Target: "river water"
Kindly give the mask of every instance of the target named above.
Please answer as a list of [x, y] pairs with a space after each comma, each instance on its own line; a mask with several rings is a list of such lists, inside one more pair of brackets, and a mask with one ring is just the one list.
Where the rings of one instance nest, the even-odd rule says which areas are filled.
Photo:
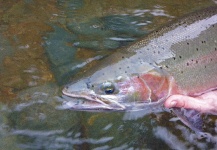
[[97, 113], [73, 111], [64, 107], [64, 99], [61, 93], [64, 84], [68, 83], [74, 77], [80, 75], [98, 63], [98, 59], [110, 54], [117, 48], [124, 47], [136, 40], [170, 21], [187, 14], [200, 9], [215, 5], [216, 1], [212, 0], [196, 0], [192, 1], [186, 0], [175, 1], [171, 0], [137, 0], [133, 1], [127, 0], [50, 0], [43, 1], [29, 0], [20, 0], [8, 1], [0, 0], [0, 113], [0, 149], [8, 150], [25, 149], [50, 149], [54, 150], [65, 149], [88, 149], [102, 150], [113, 149], [113, 150], [138, 149], [217, 149], [217, 127], [216, 116], [203, 116], [204, 120], [204, 129], [207, 133], [205, 138], [197, 134], [183, 124], [171, 113], [167, 110], [146, 115], [142, 115], [138, 113], [112, 112]]

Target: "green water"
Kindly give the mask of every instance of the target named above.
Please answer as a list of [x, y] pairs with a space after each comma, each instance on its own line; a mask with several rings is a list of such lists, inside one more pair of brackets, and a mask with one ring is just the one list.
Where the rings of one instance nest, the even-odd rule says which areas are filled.
[[0, 149], [8, 150], [13, 149], [87, 149], [103, 150], [112, 149], [116, 150], [137, 149], [216, 149], [216, 116], [204, 116], [205, 128], [203, 129], [209, 133], [206, 138], [201, 137], [180, 122], [175, 119], [175, 116], [168, 111], [157, 110], [150, 114], [145, 115], [140, 112], [127, 113], [123, 112], [108, 112], [102, 113], [80, 112], [72, 111], [64, 106], [65, 101], [61, 94], [61, 91], [64, 84], [69, 82], [72, 78], [82, 74], [93, 66], [97, 64], [98, 60], [110, 54], [116, 49], [127, 45], [172, 20], [189, 13], [216, 4], [211, 0], [196, 0], [192, 1], [186, 0], [177, 1], [167, 0], [138, 0], [134, 1], [126, 0], [104, 0], [100, 1], [94, 0], [52, 0], [44, 1], [26, 0], [8, 1], [0, 0], [0, 112]]

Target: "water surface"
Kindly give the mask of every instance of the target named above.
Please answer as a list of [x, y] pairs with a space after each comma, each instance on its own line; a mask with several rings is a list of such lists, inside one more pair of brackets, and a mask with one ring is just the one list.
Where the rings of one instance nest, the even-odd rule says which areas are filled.
[[97, 113], [72, 111], [63, 107], [65, 102], [61, 95], [61, 91], [64, 84], [70, 82], [71, 79], [83, 73], [98, 63], [98, 60], [112, 53], [115, 49], [127, 46], [134, 41], [172, 20], [189, 13], [216, 4], [211, 0], [198, 0], [192, 1], [184, 0], [180, 1], [144, 0], [104, 0], [100, 1], [94, 0], [49, 0], [45, 1], [25, 0], [8, 1], [0, 0], [0, 112], [0, 149], [104, 149], [102, 150], [110, 149], [216, 149], [216, 116], [204, 116], [205, 130], [209, 133], [207, 138], [201, 137], [177, 120], [174, 115], [167, 111], [145, 115], [139, 112], [131, 113], [117, 112]]

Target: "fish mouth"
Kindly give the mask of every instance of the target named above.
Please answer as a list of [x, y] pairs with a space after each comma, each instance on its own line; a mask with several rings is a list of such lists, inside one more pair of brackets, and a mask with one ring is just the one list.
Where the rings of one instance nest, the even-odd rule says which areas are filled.
[[70, 109], [80, 110], [85, 111], [122, 111], [126, 110], [126, 107], [115, 100], [115, 98], [111, 96], [103, 95], [99, 96], [88, 90], [89, 91], [69, 91], [67, 87], [65, 87], [62, 91], [63, 95], [68, 97], [64, 99], [67, 99], [68, 102], [67, 103]]

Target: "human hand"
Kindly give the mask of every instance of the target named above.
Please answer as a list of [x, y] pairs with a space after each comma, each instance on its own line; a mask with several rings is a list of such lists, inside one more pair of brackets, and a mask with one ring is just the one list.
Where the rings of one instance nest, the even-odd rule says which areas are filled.
[[203, 113], [207, 113], [217, 115], [217, 91], [211, 91], [196, 97], [192, 97], [183, 95], [172, 95], [165, 101], [164, 105], [166, 108], [170, 108], [175, 107], [180, 108], [193, 109]]

